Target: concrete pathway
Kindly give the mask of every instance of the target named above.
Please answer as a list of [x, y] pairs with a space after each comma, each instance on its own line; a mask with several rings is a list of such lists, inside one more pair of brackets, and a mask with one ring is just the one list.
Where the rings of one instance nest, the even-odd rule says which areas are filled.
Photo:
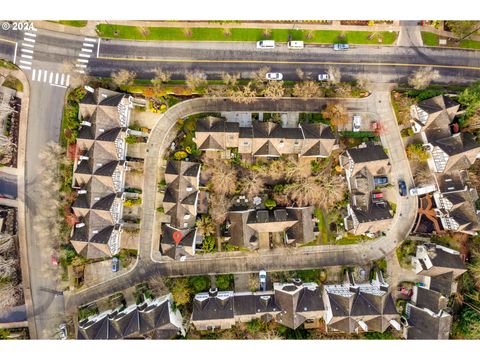
[[423, 41], [421, 35], [421, 26], [418, 25], [418, 21], [400, 21], [400, 30], [399, 35], [397, 41], [397, 46], [414, 47], [418, 47], [423, 46]]

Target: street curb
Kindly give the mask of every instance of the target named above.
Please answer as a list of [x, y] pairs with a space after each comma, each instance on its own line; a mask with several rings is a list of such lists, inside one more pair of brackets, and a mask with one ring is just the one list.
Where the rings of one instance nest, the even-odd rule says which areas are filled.
[[20, 70], [15, 70], [10, 73], [22, 82], [23, 88], [22, 107], [20, 115], [18, 146], [18, 163], [17, 168], [18, 172], [17, 183], [18, 216], [17, 214], [18, 230], [18, 234], [20, 253], [20, 260], [22, 276], [22, 283], [24, 291], [24, 296], [27, 315], [29, 332], [30, 338], [37, 339], [37, 331], [34, 316], [34, 309], [30, 281], [30, 273], [28, 247], [26, 236], [26, 221], [25, 198], [25, 182], [26, 172], [25, 161], [26, 147], [30, 90], [30, 85], [24, 73]]

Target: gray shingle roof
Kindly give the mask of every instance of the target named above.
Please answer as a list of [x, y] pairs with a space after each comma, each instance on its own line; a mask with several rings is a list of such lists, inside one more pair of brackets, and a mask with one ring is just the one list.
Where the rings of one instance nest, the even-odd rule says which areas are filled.
[[370, 143], [367, 143], [367, 146], [362, 148], [354, 148], [345, 150], [351, 157], [355, 163], [360, 163], [381, 160], [385, 160], [389, 158], [381, 145], [374, 145]]

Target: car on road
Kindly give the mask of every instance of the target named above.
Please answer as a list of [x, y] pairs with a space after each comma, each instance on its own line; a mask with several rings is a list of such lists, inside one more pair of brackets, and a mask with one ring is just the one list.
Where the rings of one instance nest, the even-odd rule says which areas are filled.
[[404, 180], [399, 180], [398, 182], [399, 188], [399, 192], [401, 196], [407, 196], [407, 188], [406, 184]]
[[304, 42], [302, 41], [288, 41], [287, 44], [288, 49], [303, 49], [304, 47]]
[[59, 336], [61, 340], [67, 340], [67, 328], [65, 323], [63, 323], [59, 325]]
[[283, 74], [281, 73], [267, 73], [266, 75], [266, 79], [269, 80], [279, 81], [283, 79]]
[[266, 291], [266, 286], [267, 274], [265, 270], [261, 270], [260, 272], [259, 270], [259, 274], [260, 290], [262, 291]]
[[275, 48], [275, 41], [273, 40], [260, 40], [262, 41], [258, 41], [256, 44], [257, 49], [270, 49]]
[[330, 78], [328, 74], [326, 73], [322, 73], [318, 75], [318, 81], [328, 81]]
[[119, 259], [116, 257], [115, 256], [112, 260], [112, 272], [117, 272], [119, 269]]
[[349, 45], [347, 44], [345, 44], [337, 43], [333, 45], [333, 49], [336, 51], [344, 51], [349, 49]]
[[361, 128], [361, 117], [358, 115], [354, 115], [353, 118], [353, 127], [352, 125], [353, 132], [359, 132]]
[[374, 179], [374, 184], [375, 186], [379, 186], [388, 184], [388, 177], [384, 176], [375, 176]]

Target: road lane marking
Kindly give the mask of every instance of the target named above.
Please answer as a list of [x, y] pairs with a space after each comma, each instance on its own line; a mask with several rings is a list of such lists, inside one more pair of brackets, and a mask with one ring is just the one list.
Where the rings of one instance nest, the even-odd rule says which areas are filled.
[[36, 39], [37, 35], [33, 33], [25, 32], [24, 35], [26, 36], [35, 37]]
[[96, 39], [95, 38], [91, 38], [85, 37], [84, 40], [86, 42], [91, 42], [96, 43]]
[[21, 60], [20, 59], [20, 63], [28, 65], [31, 65], [33, 63], [31, 61]]
[[26, 70], [31, 70], [31, 67], [22, 65], [19, 65], [20, 68]]
[[70, 75], [68, 74], [66, 78], [66, 86], [68, 87], [70, 83]]
[[99, 53], [101, 41], [101, 38], [98, 39], [97, 52], [97, 58], [99, 57]]
[[85, 43], [84, 41], [83, 46], [88, 47], [94, 47], [94, 44], [90, 43]]
[[35, 40], [30, 38], [24, 38], [23, 40], [28, 42], [35, 43]]
[[1, 41], [9, 43], [14, 44], [17, 42], [7, 39], [0, 38], [0, 42]]
[[63, 85], [64, 85], [65, 76], [66, 75], [62, 73], [61, 76], [60, 84]]
[[88, 60], [83, 59], [79, 59], [76, 61], [84, 63], [88, 63]]
[[41, 81], [42, 73], [42, 69], [41, 71], [39, 68], [38, 73], [37, 81]]
[[16, 61], [17, 53], [18, 46], [18, 43], [15, 43], [15, 48], [14, 52], [13, 63], [17, 62]]
[[73, 70], [78, 73], [85, 74], [85, 71], [83, 70], [77, 69]]
[[84, 54], [80, 53], [79, 56], [81, 57], [90, 58], [90, 55], [88, 54]]
[[22, 45], [22, 46], [32, 48], [34, 48], [34, 45], [27, 43], [23, 42]]
[[33, 68], [32, 75], [32, 80], [35, 81], [36, 70], [34, 69]]
[[22, 54], [21, 55], [22, 58], [32, 59], [34, 58], [30, 55]]
[[49, 79], [49, 83], [51, 84], [53, 79], [53, 72], [51, 72], [50, 75]]
[[480, 72], [480, 67], [473, 66], [455, 65], [427, 64], [390, 63], [352, 62], [314, 61], [292, 61], [270, 60], [207, 60], [185, 59], [173, 59], [151, 58], [127, 58], [103, 56], [97, 58], [102, 60], [123, 61], [146, 62], [181, 63], [241, 63], [264, 64], [274, 64], [297, 65], [335, 65], [358, 66], [385, 66], [408, 67], [430, 67], [456, 69], [479, 70]]
[[56, 73], [55, 80], [55, 84], [59, 83], [58, 82], [59, 77], [59, 73]]
[[45, 70], [44, 75], [43, 82], [46, 82], [47, 80], [48, 71]]
[[32, 55], [33, 51], [34, 50], [24, 49], [22, 48], [21, 51], [27, 53], [31, 53]]
[[66, 88], [66, 86], [57, 84], [52, 84], [50, 85], [62, 88]]
[[91, 53], [94, 51], [91, 49], [82, 48], [81, 51], [83, 52], [87, 52]]
[[76, 64], [76, 67], [85, 68], [87, 67], [87, 65], [81, 64]]

